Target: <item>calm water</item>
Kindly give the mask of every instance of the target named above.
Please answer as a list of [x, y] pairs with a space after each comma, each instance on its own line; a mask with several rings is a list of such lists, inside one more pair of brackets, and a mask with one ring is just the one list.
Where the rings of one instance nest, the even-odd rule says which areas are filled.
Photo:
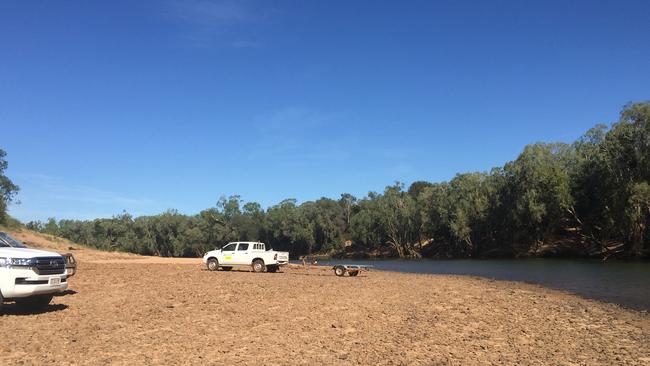
[[605, 262], [594, 260], [542, 259], [506, 260], [364, 260], [340, 260], [328, 259], [318, 261], [322, 265], [333, 265], [338, 263], [372, 265], [375, 269], [401, 272], [439, 274], [469, 275], [504, 280], [519, 281], [538, 284], [557, 289], [570, 291], [585, 297], [614, 303], [634, 309], [650, 311], [650, 262]]

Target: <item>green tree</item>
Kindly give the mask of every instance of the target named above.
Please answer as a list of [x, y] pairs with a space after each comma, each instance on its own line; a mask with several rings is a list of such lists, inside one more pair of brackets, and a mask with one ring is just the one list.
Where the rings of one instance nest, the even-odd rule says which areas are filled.
[[419, 239], [418, 234], [420, 226], [416, 216], [417, 208], [416, 203], [412, 196], [403, 191], [403, 184], [398, 182], [394, 185], [386, 188], [383, 196], [378, 197], [378, 208], [380, 226], [388, 239], [388, 243], [394, 248], [400, 258], [421, 256], [415, 249]]
[[382, 247], [387, 241], [384, 231], [380, 224], [380, 214], [378, 208], [378, 193], [370, 192], [367, 197], [362, 199], [357, 202], [357, 210], [350, 220], [350, 233], [352, 241], [358, 246], [368, 251]]
[[343, 209], [345, 218], [346, 228], [346, 232], [350, 230], [350, 224], [351, 218], [354, 212], [355, 207], [358, 201], [356, 197], [348, 193], [343, 193], [339, 199], [339, 203]]
[[648, 250], [648, 231], [647, 229], [650, 224], [650, 185], [646, 182], [633, 184], [628, 204], [627, 213], [628, 224], [630, 228], [630, 251], [633, 256], [644, 256]]
[[505, 194], [510, 195], [508, 202], [512, 205], [510, 209], [512, 222], [512, 244], [519, 247], [515, 251], [526, 252], [531, 245], [549, 240], [556, 234], [562, 223], [566, 218], [568, 208], [572, 206], [573, 200], [570, 190], [569, 176], [566, 168], [562, 163], [562, 157], [568, 147], [563, 144], [538, 144], [528, 145], [515, 161], [506, 164], [505, 169], [509, 183]]
[[4, 150], [0, 149], [0, 223], [6, 222], [6, 214], [8, 205], [14, 201], [15, 197], [19, 190], [19, 187], [12, 182], [5, 174], [8, 164], [7, 160], [5, 160], [6, 154]]
[[265, 230], [267, 234], [266, 242], [270, 244], [273, 248], [281, 250], [288, 250], [295, 255], [310, 253], [314, 242], [313, 233], [313, 226], [298, 208], [295, 199], [285, 199], [278, 204], [272, 207], [267, 210]]

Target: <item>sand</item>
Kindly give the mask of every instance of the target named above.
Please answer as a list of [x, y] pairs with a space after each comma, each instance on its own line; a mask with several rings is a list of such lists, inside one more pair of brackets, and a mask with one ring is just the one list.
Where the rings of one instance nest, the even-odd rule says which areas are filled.
[[13, 304], [6, 304], [1, 316], [0, 364], [208, 364], [332, 364], [341, 365], [374, 364], [397, 365], [547, 364], [568, 365], [650, 364], [650, 315], [532, 285], [459, 276], [402, 274], [377, 271], [363, 273], [357, 277], [338, 278], [327, 268], [285, 268], [282, 273], [253, 273], [248, 271], [208, 272], [199, 260], [142, 257], [128, 254], [101, 252], [76, 246], [63, 241], [51, 242], [31, 233], [23, 233], [21, 238], [32, 244], [61, 250], [73, 246], [79, 265], [78, 275], [70, 279], [70, 293], [55, 298], [49, 308], [40, 314], [24, 313]]

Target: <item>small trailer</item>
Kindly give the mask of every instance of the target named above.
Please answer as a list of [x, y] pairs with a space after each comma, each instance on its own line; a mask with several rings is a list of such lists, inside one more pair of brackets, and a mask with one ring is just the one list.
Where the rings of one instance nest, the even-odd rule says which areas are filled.
[[362, 271], [369, 271], [373, 266], [363, 265], [338, 264], [333, 267], [335, 275], [340, 277], [345, 276], [346, 272], [350, 276], [354, 277], [358, 275]]

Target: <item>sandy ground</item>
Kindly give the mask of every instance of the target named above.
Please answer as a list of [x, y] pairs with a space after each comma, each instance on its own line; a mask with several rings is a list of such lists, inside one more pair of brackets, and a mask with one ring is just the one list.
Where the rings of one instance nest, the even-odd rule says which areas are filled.
[[287, 268], [281, 273], [258, 274], [246, 271], [208, 272], [197, 259], [164, 259], [94, 251], [61, 241], [51, 242], [37, 235], [25, 232], [21, 238], [34, 245], [73, 252], [79, 261], [79, 274], [71, 279], [69, 294], [57, 297], [46, 311], [38, 314], [24, 313], [12, 304], [6, 304], [0, 319], [0, 364], [241, 364], [363, 364], [412, 365], [523, 364], [588, 365], [635, 364], [650, 365], [650, 315], [531, 285], [456, 276], [441, 276], [369, 272], [356, 277], [335, 278], [331, 270], [320, 268]]

